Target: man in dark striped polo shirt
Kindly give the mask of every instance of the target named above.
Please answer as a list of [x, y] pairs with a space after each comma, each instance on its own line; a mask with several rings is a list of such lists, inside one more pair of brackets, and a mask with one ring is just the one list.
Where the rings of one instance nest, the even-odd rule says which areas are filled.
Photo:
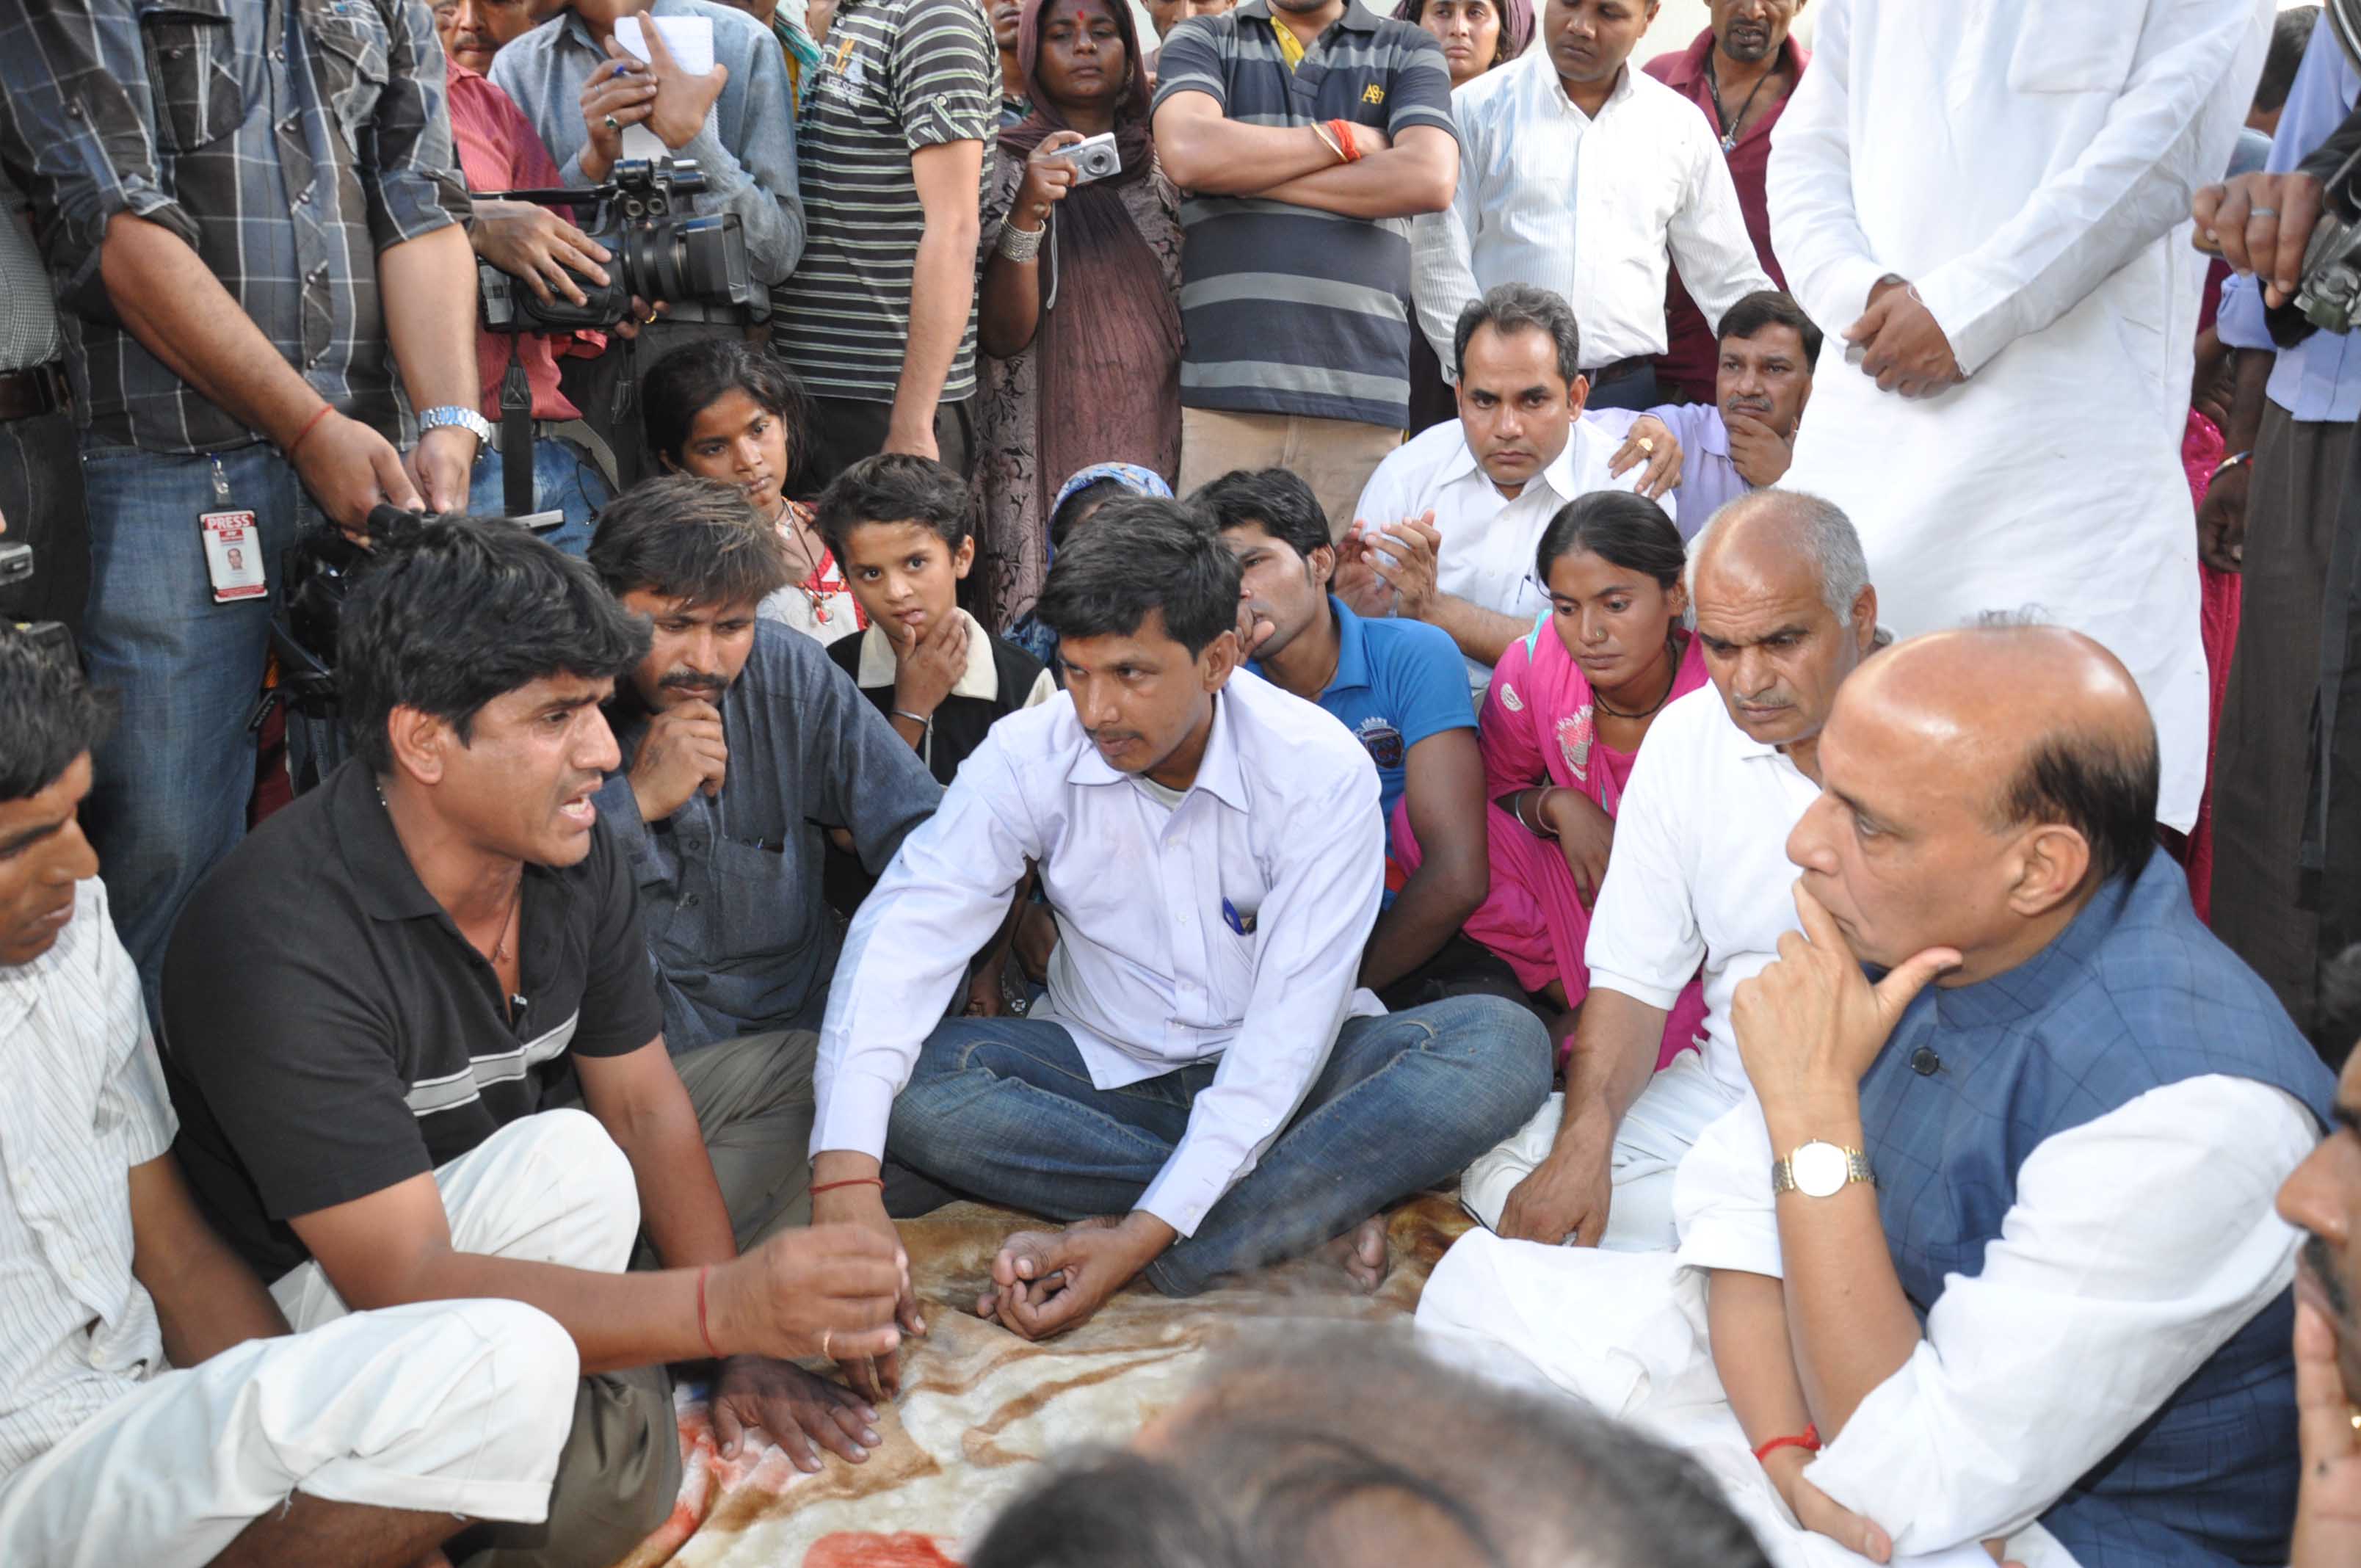
[[799, 170], [808, 236], [798, 269], [774, 291], [773, 344], [814, 394], [815, 450], [806, 457], [798, 493], [814, 493], [851, 463], [881, 451], [909, 452], [967, 471], [967, 407], [975, 387], [975, 258], [985, 150], [998, 126], [1000, 71], [991, 32], [977, 0], [843, 0], [837, 10], [819, 67], [806, 75]]
[[1369, 474], [1398, 443], [1407, 420], [1411, 317], [1408, 218], [1447, 207], [1455, 192], [1458, 159], [1448, 73], [1439, 44], [1416, 26], [1377, 16], [1356, 0], [1251, 0], [1224, 16], [1191, 18], [1172, 28], [1160, 52], [1153, 127], [1164, 171], [1191, 195], [1184, 205], [1181, 492], [1234, 469], [1286, 466], [1309, 481], [1335, 528], [1344, 529]]

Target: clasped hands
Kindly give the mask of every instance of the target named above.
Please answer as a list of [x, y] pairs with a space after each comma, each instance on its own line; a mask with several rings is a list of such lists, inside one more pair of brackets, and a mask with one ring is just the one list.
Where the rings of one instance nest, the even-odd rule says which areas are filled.
[[1864, 313], [1843, 332], [1846, 343], [1863, 351], [1860, 369], [1875, 379], [1880, 389], [1914, 399], [1936, 396], [1964, 378], [1946, 334], [1910, 283], [1888, 277], [1872, 288]]

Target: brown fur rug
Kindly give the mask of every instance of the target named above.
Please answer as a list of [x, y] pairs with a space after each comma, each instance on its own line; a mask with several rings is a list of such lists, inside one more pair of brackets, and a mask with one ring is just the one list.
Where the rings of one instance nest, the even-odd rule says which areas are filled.
[[859, 1466], [828, 1455], [820, 1474], [805, 1475], [768, 1446], [727, 1463], [718, 1459], [700, 1390], [680, 1390], [684, 1483], [672, 1519], [620, 1568], [951, 1568], [1042, 1459], [1082, 1445], [1121, 1442], [1187, 1393], [1213, 1349], [1241, 1332], [1312, 1332], [1337, 1321], [1408, 1322], [1427, 1276], [1446, 1247], [1471, 1223], [1452, 1199], [1428, 1194], [1387, 1216], [1393, 1272], [1375, 1295], [1357, 1294], [1334, 1262], [1307, 1258], [1236, 1278], [1194, 1299], [1171, 1300], [1137, 1283], [1078, 1330], [1036, 1345], [972, 1314], [1002, 1237], [1038, 1223], [1005, 1211], [961, 1203], [900, 1225], [930, 1332], [905, 1350], [903, 1398], [877, 1423], [886, 1442]]

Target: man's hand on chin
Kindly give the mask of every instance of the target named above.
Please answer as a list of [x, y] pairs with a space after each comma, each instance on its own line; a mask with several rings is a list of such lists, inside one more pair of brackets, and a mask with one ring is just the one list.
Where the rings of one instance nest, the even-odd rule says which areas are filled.
[[1018, 1232], [1006, 1237], [993, 1264], [994, 1288], [978, 1299], [976, 1312], [1028, 1340], [1042, 1340], [1080, 1325], [1167, 1248], [1178, 1235], [1170, 1225], [1142, 1211], [1119, 1220], [1108, 1217], [1082, 1221], [1062, 1232]]

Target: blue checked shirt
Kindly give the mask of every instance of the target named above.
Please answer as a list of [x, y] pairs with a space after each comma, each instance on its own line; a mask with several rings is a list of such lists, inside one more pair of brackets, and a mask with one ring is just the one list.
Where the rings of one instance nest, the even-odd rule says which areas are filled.
[[258, 439], [144, 349], [116, 318], [100, 277], [100, 247], [110, 219], [126, 212], [168, 228], [192, 247], [279, 352], [340, 411], [406, 443], [412, 433], [387, 334], [375, 262], [379, 251], [466, 219], [471, 213], [445, 107], [445, 60], [426, 6], [399, 0], [84, 0], [84, 4], [0, 6], [0, 158], [25, 178], [38, 235], [64, 310], [69, 371], [86, 433], [94, 441], [178, 454], [239, 447]]

